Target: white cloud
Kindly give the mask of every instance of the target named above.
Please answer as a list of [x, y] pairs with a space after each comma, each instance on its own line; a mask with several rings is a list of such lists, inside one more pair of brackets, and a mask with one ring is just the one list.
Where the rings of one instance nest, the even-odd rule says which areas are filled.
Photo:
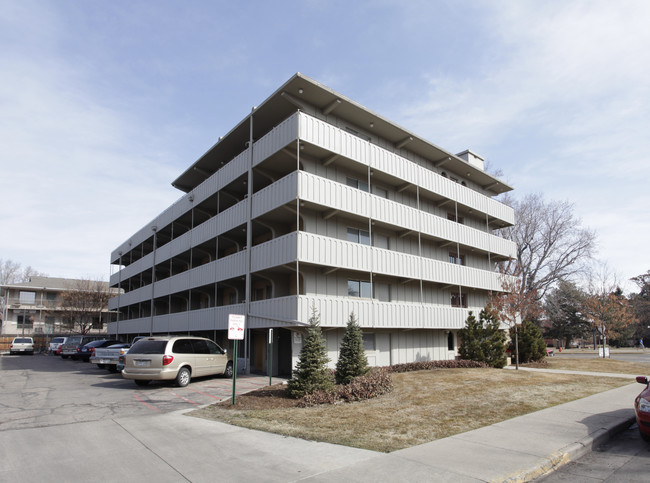
[[487, 15], [474, 35], [481, 36], [485, 46], [472, 76], [459, 80], [455, 73], [448, 74], [432, 68], [424, 101], [414, 103], [400, 114], [404, 124], [453, 151], [469, 147], [484, 155], [505, 172], [505, 176], [520, 193], [541, 192], [548, 198], [574, 200], [578, 216], [599, 233], [601, 257], [616, 262], [627, 278], [650, 268], [643, 242], [650, 236], [650, 225], [647, 220], [650, 195], [645, 185], [649, 169], [650, 137], [650, 63], [646, 62], [650, 48], [650, 31], [646, 24], [650, 14], [650, 3], [643, 1], [558, 1], [544, 2], [520, 1], [483, 3]]
[[[101, 100], [87, 80], [90, 76], [77, 66], [64, 61], [41, 46], [41, 55], [17, 55], [16, 51], [0, 53], [0, 63], [3, 74], [0, 86], [0, 104], [3, 114], [0, 118], [0, 152], [2, 204], [0, 208], [0, 222], [3, 234], [0, 244], [1, 256], [56, 276], [79, 276], [86, 274], [106, 278], [109, 270], [108, 261], [110, 250], [179, 195], [168, 184], [178, 173], [165, 157], [153, 157], [147, 154], [153, 143], [146, 132], [138, 132], [136, 120]], [[40, 40], [56, 44], [57, 22], [46, 11], [42, 17], [31, 10], [30, 18], [47, 19]], [[35, 43], [40, 32], [33, 32]], [[20, 20], [17, 12], [13, 20]]]

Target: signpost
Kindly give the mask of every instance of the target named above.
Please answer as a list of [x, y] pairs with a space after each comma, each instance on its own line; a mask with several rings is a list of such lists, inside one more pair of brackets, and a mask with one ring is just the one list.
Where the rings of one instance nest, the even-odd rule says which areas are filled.
[[273, 385], [272, 384], [272, 363], [273, 357], [272, 353], [273, 349], [273, 330], [271, 327], [269, 330], [269, 342], [268, 361], [268, 365], [267, 363], [269, 374], [269, 386]]
[[236, 386], [237, 364], [237, 356], [238, 341], [244, 339], [245, 325], [245, 315], [233, 314], [229, 314], [228, 339], [234, 341], [233, 368], [232, 402], [235, 406], [236, 398]]

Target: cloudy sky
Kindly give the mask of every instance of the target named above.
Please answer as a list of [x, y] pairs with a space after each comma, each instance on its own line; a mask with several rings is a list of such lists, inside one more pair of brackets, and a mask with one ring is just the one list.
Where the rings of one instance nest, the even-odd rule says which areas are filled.
[[110, 252], [182, 195], [169, 184], [215, 142], [292, 75], [299, 71], [450, 151], [459, 152], [468, 148], [484, 156], [516, 188], [515, 197], [541, 192], [547, 200], [570, 200], [584, 225], [598, 232], [598, 256], [624, 280], [650, 270], [650, 38], [648, 1], [405, 0], [285, 1], [113, 0], [109, 2], [68, 0], [0, 0], [0, 259], [9, 259], [53, 276], [108, 278]]

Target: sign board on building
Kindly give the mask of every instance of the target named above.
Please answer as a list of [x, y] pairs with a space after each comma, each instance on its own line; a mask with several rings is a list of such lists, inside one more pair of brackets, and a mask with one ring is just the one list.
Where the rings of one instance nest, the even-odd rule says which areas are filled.
[[298, 332], [293, 332], [293, 339], [294, 344], [301, 344], [302, 342], [302, 334]]
[[228, 339], [233, 340], [244, 340], [245, 324], [245, 315], [235, 314], [229, 314], [228, 335]]

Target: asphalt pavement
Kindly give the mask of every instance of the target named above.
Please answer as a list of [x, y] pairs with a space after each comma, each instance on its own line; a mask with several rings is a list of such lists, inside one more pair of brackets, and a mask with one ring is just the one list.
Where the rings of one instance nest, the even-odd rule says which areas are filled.
[[626, 429], [634, 421], [633, 400], [642, 387], [629, 374], [631, 384], [622, 387], [468, 432], [391, 453], [382, 453], [276, 435], [237, 427], [193, 417], [183, 411], [123, 417], [40, 428], [12, 429], [0, 432], [0, 481], [40, 482], [48, 475], [56, 475], [57, 480], [68, 482], [100, 480], [107, 482], [117, 481], [196, 482], [211, 481], [327, 482], [334, 481], [367, 482], [394, 479], [411, 482], [450, 481], [456, 482], [529, 481], [587, 453], [619, 431]]

